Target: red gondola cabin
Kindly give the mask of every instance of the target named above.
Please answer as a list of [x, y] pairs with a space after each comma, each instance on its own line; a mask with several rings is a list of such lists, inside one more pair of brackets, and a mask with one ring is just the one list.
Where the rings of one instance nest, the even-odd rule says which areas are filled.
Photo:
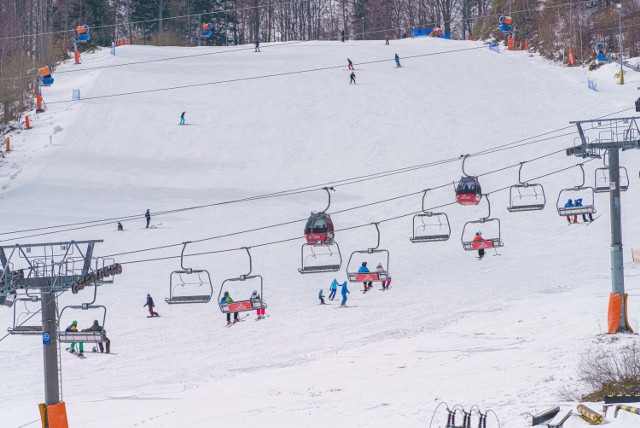
[[462, 177], [458, 183], [456, 189], [456, 198], [458, 202], [462, 205], [478, 205], [482, 197], [482, 193], [480, 183], [476, 177]]
[[305, 237], [308, 244], [315, 245], [332, 245], [334, 238], [334, 227], [330, 215], [323, 212], [321, 213], [312, 213], [308, 220], [304, 230]]

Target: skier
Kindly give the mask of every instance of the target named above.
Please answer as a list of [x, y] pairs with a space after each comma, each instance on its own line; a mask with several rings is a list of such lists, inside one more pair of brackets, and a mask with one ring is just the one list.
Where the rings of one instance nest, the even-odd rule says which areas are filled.
[[[228, 291], [225, 291], [225, 292], [220, 302], [221, 305], [231, 303], [233, 303], [233, 299], [230, 296]], [[227, 312], [227, 325], [233, 324], [231, 322], [231, 312]], [[233, 323], [235, 323], [239, 321], [239, 317], [238, 312], [234, 312], [234, 319]]]
[[345, 32], [344, 30], [345, 29], [341, 30], [341, 42], [345, 42]]
[[351, 60], [348, 58], [347, 57], [348, 65], [348, 70], [354, 70], [353, 64]]
[[255, 52], [260, 52], [260, 43], [259, 39], [256, 39], [255, 44]]
[[183, 111], [180, 117], [180, 121], [179, 125], [185, 125], [185, 116], [186, 112]]
[[[90, 332], [94, 331], [103, 333], [105, 340], [106, 349], [106, 353], [110, 353], [110, 339], [106, 336], [106, 332], [102, 326], [101, 327], [98, 320], [94, 320], [92, 326], [86, 329], [81, 330], [84, 332]], [[98, 342], [98, 346], [101, 353], [103, 353], [104, 349], [103, 342]], [[97, 352], [96, 348], [94, 346], [94, 352]]]
[[[370, 271], [367, 267], [367, 262], [362, 262], [362, 264], [360, 268], [358, 269], [358, 273], [369, 273]], [[363, 285], [364, 285], [364, 289], [363, 292], [367, 292], [369, 288], [373, 287], [372, 286], [372, 282], [364, 282]]]
[[[78, 322], [74, 320], [66, 329], [65, 331], [68, 332], [78, 332], [77, 323]], [[77, 355], [79, 356], [83, 356], [83, 342], [79, 342], [78, 347], [78, 351]], [[71, 353], [75, 353], [76, 342], [72, 342], [69, 349]]]
[[342, 284], [341, 285], [342, 289], [341, 290], [342, 299], [341, 303], [341, 307], [346, 307], [347, 298], [347, 294], [350, 294], [350, 292], [347, 287], [347, 283], [346, 281]]
[[146, 224], [146, 228], [149, 228], [151, 216], [150, 214], [150, 210], [148, 208], [145, 214]]
[[394, 58], [396, 65], [399, 69], [400, 66], [401, 68], [400, 59], [397, 53], [396, 53], [394, 57]]
[[350, 83], [348, 84], [356, 84], [356, 77], [354, 72], [352, 70], [352, 73], [350, 75]]
[[117, 230], [119, 231], [123, 231], [123, 229], [124, 231], [123, 226], [121, 222], [117, 222]]
[[385, 45], [389, 45], [390, 44], [388, 35], [387, 34], [385, 41]]
[[321, 305], [325, 305], [326, 304], [324, 298], [323, 291], [321, 288], [318, 294], [318, 296]]
[[150, 294], [147, 294], [147, 298], [146, 303], [143, 307], [148, 306], [148, 310], [150, 315], [150, 317], [158, 317], [159, 315], [158, 313], [154, 311], [155, 304]]
[[256, 304], [259, 306], [256, 312], [257, 316], [256, 320], [263, 319], [265, 318], [265, 314], [266, 308], [262, 307], [265, 305], [261, 301], [260, 295], [258, 294], [257, 290], [254, 290], [251, 295], [249, 300], [255, 308]]
[[330, 291], [329, 300], [334, 300], [335, 296], [337, 292], [337, 288], [339, 284], [337, 281], [337, 277], [336, 279], [335, 277], [330, 286]]
[[[573, 202], [572, 199], [567, 199], [569, 200], [565, 203], [564, 208], [576, 207], [575, 206]], [[573, 219], [573, 223], [578, 223], [577, 218], [577, 214], [575, 214]], [[571, 224], [571, 221], [570, 216], [566, 216], [568, 223]]]
[[[479, 231], [475, 233], [474, 241], [478, 242], [479, 241], [484, 241], [483, 237], [481, 236], [481, 232]], [[485, 253], [485, 252], [484, 248], [479, 248], [478, 251], [478, 255], [480, 260], [484, 257]]]
[[[593, 221], [593, 217], [591, 213], [588, 213], [589, 219], [588, 221], [587, 218], [587, 214], [582, 214], [583, 222], [591, 222]], [[582, 200], [582, 198], [580, 198], [575, 200], [575, 207], [583, 207]]]

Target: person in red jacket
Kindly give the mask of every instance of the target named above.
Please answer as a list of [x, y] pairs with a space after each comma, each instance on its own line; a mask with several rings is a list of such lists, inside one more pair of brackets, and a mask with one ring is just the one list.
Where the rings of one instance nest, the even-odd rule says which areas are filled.
[[[481, 232], [479, 231], [475, 233], [474, 241], [484, 241], [483, 237], [481, 236]], [[482, 259], [484, 257], [485, 253], [485, 252], [484, 248], [480, 248], [479, 250], [478, 248], [478, 253], [479, 259]]]

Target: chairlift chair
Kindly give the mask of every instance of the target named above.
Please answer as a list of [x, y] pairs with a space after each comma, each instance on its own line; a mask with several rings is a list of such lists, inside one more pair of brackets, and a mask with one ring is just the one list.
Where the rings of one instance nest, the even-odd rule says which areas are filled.
[[[347, 266], [346, 271], [349, 282], [354, 282], [361, 283], [387, 281], [389, 278], [389, 265], [390, 255], [388, 250], [384, 249], [379, 249], [380, 241], [380, 231], [377, 223], [373, 223], [377, 232], [377, 244], [375, 247], [353, 252], [350, 257]], [[384, 254], [386, 261], [384, 265], [385, 271], [381, 272], [372, 271], [368, 272], [358, 272], [358, 266], [353, 266], [352, 261], [355, 256], [363, 255], [364, 254], [372, 255], [373, 254]]]
[[[596, 193], [603, 193], [610, 192], [611, 188], [609, 178], [609, 168], [606, 161], [607, 157], [606, 154], [603, 158], [604, 167], [596, 168], [594, 176], [594, 189]], [[620, 165], [619, 170], [619, 185], [620, 191], [624, 191], [628, 190], [629, 186], [629, 178], [627, 168]]]
[[478, 177], [474, 176], [469, 176], [465, 171], [465, 162], [469, 155], [464, 155], [462, 163], [462, 171], [464, 175], [460, 180], [455, 187], [457, 202], [463, 205], [478, 205], [482, 197], [482, 192]]
[[509, 204], [507, 208], [508, 212], [519, 212], [541, 210], [545, 208], [546, 202], [546, 198], [543, 186], [540, 184], [535, 183], [523, 182], [521, 178], [521, 173], [522, 167], [525, 162], [521, 162], [518, 175], [518, 179], [519, 183], [509, 188]]
[[[260, 275], [252, 275], [252, 259], [249, 247], [244, 247], [249, 257], [249, 273], [237, 277], [226, 279], [222, 283], [218, 297], [218, 302], [221, 312], [225, 314], [229, 313], [253, 311], [260, 309], [265, 309], [267, 305], [263, 298], [263, 277]], [[259, 290], [259, 296], [258, 300], [252, 302], [250, 298], [239, 300], [235, 300], [229, 303], [222, 301], [225, 291], [229, 291], [232, 298], [234, 298], [229, 289], [234, 285], [240, 283], [243, 285], [250, 283], [255, 285], [242, 288], [249, 296], [252, 290]], [[233, 287], [233, 291], [239, 291], [237, 287]], [[259, 288], [255, 286], [257, 280]]]
[[[334, 230], [334, 226], [330, 215], [325, 212], [330, 208], [331, 198], [330, 192], [333, 188], [325, 187], [324, 189], [328, 195], [328, 205], [323, 211], [311, 214], [305, 226], [304, 232], [306, 243], [302, 245], [301, 252], [301, 266], [298, 270], [301, 274], [327, 272], [335, 272], [340, 270], [342, 262], [342, 258], [338, 244], [334, 240], [335, 235]], [[327, 262], [317, 264], [309, 260], [316, 261], [322, 257]], [[335, 251], [331, 250], [335, 245]], [[324, 251], [318, 251], [323, 247]]]
[[[464, 224], [461, 240], [464, 250], [471, 251], [482, 249], [495, 248], [503, 247], [504, 244], [501, 238], [501, 227], [499, 218], [491, 218], [491, 207], [488, 195], [485, 194], [488, 206], [488, 213], [487, 217], [480, 218], [479, 220], [469, 221]], [[476, 233], [480, 233], [482, 239], [476, 239]], [[481, 234], [480, 227], [486, 230]], [[487, 233], [487, 228], [490, 231]]]
[[[593, 187], [585, 186], [585, 173], [583, 164], [578, 164], [582, 172], [582, 182], [580, 185], [570, 188], [562, 189], [559, 193], [556, 205], [559, 216], [572, 216], [586, 214], [592, 214], [596, 213], [594, 202], [595, 202], [595, 191]], [[570, 200], [574, 201], [578, 199], [582, 199], [582, 206], [564, 206], [567, 204], [564, 202]]]
[[[13, 303], [13, 318], [12, 326], [7, 328], [7, 331], [11, 334], [23, 334], [25, 335], [42, 334], [42, 324], [28, 324], [30, 325], [21, 324], [21, 319], [23, 315], [27, 318], [24, 323], [32, 319], [28, 316], [36, 312], [31, 312], [27, 306], [27, 302], [37, 302], [40, 300], [40, 296], [26, 294], [25, 297], [16, 297]], [[24, 302], [24, 309], [22, 312], [18, 313], [19, 302]]]
[[413, 237], [409, 238], [412, 243], [432, 242], [445, 241], [449, 239], [451, 233], [451, 229], [447, 214], [443, 213], [428, 211], [425, 210], [425, 201], [426, 195], [429, 189], [425, 189], [422, 200], [422, 212], [413, 217]]
[[[188, 268], [184, 266], [184, 255], [186, 247], [189, 241], [183, 243], [180, 262], [181, 266], [181, 270], [173, 271], [170, 275], [170, 284], [169, 297], [165, 298], [165, 302], [170, 304], [208, 303], [213, 295], [213, 288], [210, 273], [206, 270]], [[197, 287], [199, 292], [195, 295], [191, 289]], [[182, 289], [185, 289], [183, 293]], [[193, 278], [193, 280], [188, 279]]]
[[[106, 340], [105, 324], [106, 320], [107, 308], [102, 305], [95, 305], [95, 294], [94, 299], [91, 303], [83, 303], [80, 305], [67, 305], [59, 312], [58, 321], [57, 338], [59, 343], [92, 343], [105, 342]], [[102, 323], [99, 325], [103, 327], [103, 331], [80, 331], [84, 328], [87, 328], [91, 326], [91, 319], [96, 317], [91, 317], [83, 324], [78, 324], [78, 331], [74, 332], [65, 331], [67, 323], [63, 322], [63, 314], [68, 309], [86, 311], [95, 309], [102, 310]]]

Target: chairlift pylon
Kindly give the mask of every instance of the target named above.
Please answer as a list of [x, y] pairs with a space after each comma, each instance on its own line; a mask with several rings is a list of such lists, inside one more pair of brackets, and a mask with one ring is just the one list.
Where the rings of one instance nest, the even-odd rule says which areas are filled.
[[449, 239], [451, 232], [450, 224], [446, 213], [427, 211], [425, 205], [426, 194], [431, 189], [425, 189], [422, 198], [422, 212], [413, 217], [413, 237], [409, 238], [412, 243], [432, 242], [445, 241]]
[[458, 183], [454, 186], [456, 193], [456, 201], [462, 205], [478, 205], [482, 197], [482, 190], [477, 176], [471, 176], [466, 173], [465, 168], [465, 163], [469, 155], [463, 155], [462, 168], [463, 175]]
[[[596, 168], [594, 175], [594, 189], [595, 193], [607, 193], [611, 191], [611, 187], [609, 177], [609, 167], [606, 162], [607, 158], [606, 151], [603, 160], [604, 167]], [[623, 166], [619, 166], [619, 187], [620, 191], [626, 191], [629, 187], [629, 178], [627, 169]]]
[[[244, 247], [249, 258], [249, 269], [248, 273], [232, 278], [226, 279], [222, 282], [218, 298], [219, 307], [222, 313], [230, 313], [251, 311], [261, 309], [265, 309], [267, 305], [263, 298], [263, 277], [260, 275], [252, 275], [252, 258], [249, 247]], [[250, 296], [253, 290], [259, 291], [259, 296], [257, 300], [253, 301], [248, 297], [241, 300], [234, 300], [230, 302], [223, 301], [224, 292], [229, 292], [229, 296], [233, 298], [230, 289], [233, 285], [237, 285], [239, 283], [244, 286], [242, 291], [247, 293], [247, 296]], [[247, 287], [246, 284], [256, 284], [256, 280], [259, 287]], [[236, 286], [232, 291], [240, 291]]]
[[[595, 191], [593, 187], [585, 186], [585, 173], [583, 164], [576, 165], [581, 169], [582, 175], [582, 181], [580, 185], [570, 188], [562, 189], [559, 193], [556, 205], [559, 216], [574, 216], [584, 214], [592, 214], [596, 213], [595, 204]], [[580, 204], [576, 206], [576, 201], [580, 201]]]
[[[187, 241], [183, 243], [180, 259], [181, 270], [173, 271], [170, 275], [170, 284], [169, 297], [164, 299], [167, 304], [208, 303], [213, 295], [213, 287], [210, 275], [208, 271], [203, 269], [198, 269], [188, 268], [184, 266], [184, 255], [186, 248], [190, 241]], [[203, 287], [203, 290], [196, 294], [191, 291], [185, 291], [185, 294], [175, 293], [178, 287], [184, 288]], [[189, 281], [188, 278], [198, 278], [194, 281]]]
[[546, 202], [546, 198], [543, 186], [541, 184], [535, 183], [523, 182], [521, 176], [522, 168], [525, 162], [521, 162], [520, 165], [518, 175], [518, 184], [510, 187], [509, 192], [509, 204], [507, 208], [508, 212], [519, 212], [541, 210], [545, 208]]
[[[498, 248], [504, 246], [501, 235], [501, 227], [499, 218], [491, 218], [491, 207], [488, 195], [484, 195], [488, 206], [488, 215], [477, 220], [465, 222], [461, 236], [461, 240], [464, 250], [469, 251], [492, 248]], [[485, 228], [485, 232], [480, 231], [480, 227]]]
[[[387, 281], [389, 278], [388, 271], [389, 273], [389, 265], [390, 255], [388, 250], [384, 249], [379, 249], [380, 241], [380, 232], [378, 223], [371, 223], [375, 226], [377, 233], [377, 242], [376, 246], [365, 250], [355, 251], [352, 253], [347, 264], [346, 272], [349, 282], [372, 282]], [[386, 262], [382, 271], [376, 271], [362, 272], [356, 267], [352, 266], [352, 261], [355, 256], [365, 254], [371, 255], [376, 254], [385, 254]]]
[[[331, 187], [325, 187], [328, 197], [328, 203], [326, 208], [320, 212], [312, 212], [305, 226], [304, 232], [306, 243], [302, 245], [301, 252], [301, 266], [298, 270], [301, 274], [327, 272], [335, 272], [340, 270], [342, 263], [342, 256], [338, 244], [334, 241], [335, 235], [333, 222], [330, 216], [326, 211], [330, 208], [331, 196], [330, 191], [335, 190]], [[319, 264], [309, 263], [310, 259], [316, 260], [320, 257], [328, 257], [329, 261]], [[318, 252], [322, 247], [327, 252]], [[335, 251], [331, 250], [335, 245]]]

